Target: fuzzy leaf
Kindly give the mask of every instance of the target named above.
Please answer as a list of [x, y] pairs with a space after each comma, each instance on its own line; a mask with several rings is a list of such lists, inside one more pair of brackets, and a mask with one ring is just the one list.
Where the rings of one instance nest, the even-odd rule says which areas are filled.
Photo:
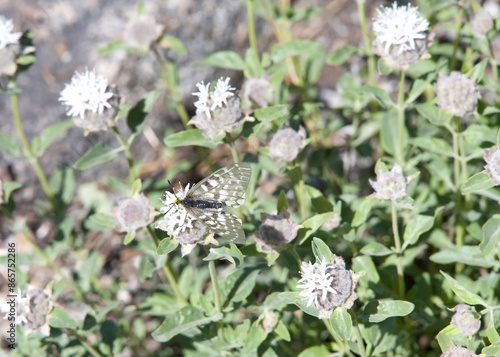
[[411, 217], [408, 221], [405, 228], [403, 250], [407, 247], [416, 243], [420, 235], [428, 231], [433, 227], [434, 221], [434, 217], [425, 215], [417, 215]]
[[415, 306], [411, 303], [406, 301], [398, 300], [371, 300], [365, 307], [363, 313], [363, 317], [372, 323], [376, 323], [381, 322], [391, 317], [400, 316], [405, 316], [409, 314], [413, 311]]
[[74, 169], [79, 170], [84, 170], [113, 160], [122, 149], [121, 148], [113, 149], [101, 142], [96, 145], [87, 151], [81, 158], [77, 160], [73, 166]]
[[326, 58], [326, 63], [329, 65], [337, 66], [343, 64], [353, 56], [359, 52], [359, 48], [355, 46], [348, 44], [339, 48], [335, 51], [329, 54]]
[[194, 146], [200, 146], [205, 147], [214, 148], [218, 145], [203, 135], [203, 130], [199, 129], [190, 129], [175, 133], [168, 136], [164, 139], [164, 143], [169, 147]]
[[493, 182], [485, 171], [483, 171], [474, 175], [467, 180], [462, 187], [462, 191], [461, 191], [463, 195], [474, 192], [482, 190], [488, 189], [495, 186]]
[[171, 252], [176, 249], [179, 244], [179, 242], [170, 238], [164, 238], [157, 247], [156, 252], [159, 255], [169, 254]]
[[352, 321], [351, 316], [344, 307], [337, 307], [333, 312], [330, 318], [331, 323], [334, 330], [337, 334], [343, 341], [347, 341], [351, 339]]
[[[222, 260], [227, 260], [233, 264], [237, 267], [240, 267], [244, 260], [243, 255], [234, 243], [230, 243], [229, 248], [226, 246], [218, 248], [210, 248], [210, 253], [202, 260], [206, 261], [215, 260], [221, 259]], [[235, 263], [237, 259], [238, 263]]]
[[451, 288], [459, 298], [463, 300], [466, 304], [473, 305], [482, 305], [487, 308], [490, 306], [478, 295], [471, 292], [461, 283], [453, 278], [449, 275], [442, 271], [440, 271], [441, 273], [451, 285]]
[[271, 122], [289, 116], [289, 105], [283, 104], [271, 106], [264, 108], [257, 109], [253, 114], [255, 118], [262, 122]]
[[200, 62], [200, 64], [205, 65], [211, 65], [217, 67], [230, 69], [243, 71], [245, 68], [245, 63], [243, 59], [236, 52], [230, 51], [221, 51], [213, 54], [208, 57]]
[[49, 322], [48, 322], [51, 327], [58, 328], [65, 328], [76, 329], [77, 325], [74, 319], [64, 310], [58, 306], [54, 306], [54, 307], [49, 315]]
[[332, 216], [334, 215], [334, 212], [329, 212], [325, 213], [319, 214], [309, 218], [302, 223], [303, 227], [299, 230], [298, 237], [299, 244], [302, 244], [315, 232]]

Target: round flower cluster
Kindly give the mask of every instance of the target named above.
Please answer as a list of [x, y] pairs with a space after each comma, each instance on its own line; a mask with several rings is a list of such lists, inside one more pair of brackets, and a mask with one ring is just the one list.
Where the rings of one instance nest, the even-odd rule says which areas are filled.
[[196, 108], [196, 115], [188, 123], [194, 125], [199, 129], [203, 129], [203, 135], [211, 140], [223, 136], [226, 132], [230, 132], [244, 122], [240, 120], [241, 115], [240, 102], [239, 98], [235, 97], [233, 92], [234, 88], [229, 85], [230, 77], [224, 80], [220, 77], [213, 91], [210, 90], [210, 84], [205, 85], [203, 81], [197, 84], [199, 91], [191, 94], [198, 97], [198, 101], [194, 103]]
[[83, 128], [87, 132], [106, 130], [115, 125], [115, 121], [114, 117], [119, 103], [119, 95], [115, 88], [108, 85], [108, 81], [104, 76], [98, 75], [93, 71], [86, 70], [84, 73], [75, 72], [71, 80], [60, 93], [59, 101], [70, 109], [65, 113], [71, 117], [77, 126]]
[[395, 164], [392, 169], [392, 170], [388, 172], [380, 171], [377, 172], [377, 177], [376, 181], [368, 180], [375, 191], [375, 192], [372, 196], [379, 199], [395, 201], [406, 197], [406, 191], [407, 181], [403, 175], [401, 165]]
[[133, 232], [148, 225], [153, 222], [154, 218], [157, 214], [152, 206], [150, 201], [141, 193], [141, 194], [134, 197], [125, 197], [120, 199], [117, 207], [112, 210], [112, 216], [116, 223], [116, 230], [119, 232]]
[[442, 109], [447, 111], [456, 116], [461, 117], [468, 113], [472, 112], [475, 108], [478, 100], [480, 96], [473, 79], [470, 79], [465, 75], [457, 71], [452, 71], [449, 76], [439, 73], [439, 74], [436, 86], [436, 93], [438, 100], [438, 106]]
[[459, 304], [449, 310], [455, 312], [451, 320], [451, 325], [457, 326], [461, 331], [460, 335], [466, 337], [470, 337], [476, 334], [480, 327], [480, 321], [478, 317], [479, 316], [475, 310], [475, 308], [465, 304]]
[[449, 349], [439, 356], [442, 357], [477, 357], [479, 356], [472, 351], [471, 351], [466, 348], [465, 348], [460, 345], [459, 345]]
[[262, 222], [259, 228], [259, 233], [254, 237], [258, 248], [264, 251], [269, 251], [279, 249], [292, 241], [296, 236], [298, 231], [302, 226], [293, 223], [290, 213], [286, 211], [281, 215], [269, 215], [261, 212], [261, 218]]
[[374, 52], [382, 57], [387, 63], [391, 67], [402, 70], [406, 70], [409, 64], [416, 62], [425, 55], [429, 40], [427, 33], [430, 24], [420, 13], [417, 8], [410, 5], [398, 7], [395, 1], [392, 7], [385, 7], [381, 6], [377, 11], [378, 15], [373, 24], [373, 28], [376, 38], [374, 44]]
[[187, 184], [185, 188], [180, 187], [175, 194], [166, 190], [165, 194], [165, 200], [161, 200], [165, 206], [160, 208], [160, 212], [164, 214], [164, 218], [156, 222], [155, 227], [169, 233], [175, 241], [179, 242], [182, 246], [181, 252], [183, 256], [190, 253], [197, 244], [207, 245], [205, 244], [218, 244], [213, 235], [206, 227], [188, 212], [184, 206], [178, 203], [178, 200], [184, 199], [189, 191], [190, 184]]
[[307, 299], [307, 306], [314, 304], [320, 310], [319, 319], [325, 319], [329, 318], [336, 307], [341, 306], [348, 309], [352, 307], [357, 297], [355, 291], [360, 274], [356, 274], [351, 270], [345, 269], [345, 262], [340, 256], [333, 255], [330, 264], [324, 259], [319, 263], [314, 264], [302, 262], [301, 267], [301, 273], [302, 277], [298, 282], [297, 286], [301, 291], [298, 295]]
[[274, 159], [281, 162], [289, 162], [294, 160], [297, 156], [302, 148], [304, 148], [306, 144], [306, 133], [305, 129], [301, 126], [298, 132], [290, 128], [282, 129], [277, 131], [272, 138], [269, 144], [270, 156]]
[[484, 167], [488, 175], [495, 185], [500, 185], [500, 149], [493, 148], [491, 149], [485, 149], [483, 158], [487, 164]]
[[14, 75], [17, 69], [16, 59], [21, 51], [21, 47], [19, 43], [19, 39], [21, 38], [22, 34], [21, 32], [12, 32], [14, 27], [12, 20], [0, 15], [0, 75], [4, 74], [9, 76]]

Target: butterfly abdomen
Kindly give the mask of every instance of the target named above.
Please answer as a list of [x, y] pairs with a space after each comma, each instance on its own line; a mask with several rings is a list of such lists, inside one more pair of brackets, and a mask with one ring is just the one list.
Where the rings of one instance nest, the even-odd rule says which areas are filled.
[[183, 204], [189, 207], [192, 207], [202, 209], [221, 209], [223, 205], [221, 202], [204, 200], [198, 199], [186, 198], [183, 200]]

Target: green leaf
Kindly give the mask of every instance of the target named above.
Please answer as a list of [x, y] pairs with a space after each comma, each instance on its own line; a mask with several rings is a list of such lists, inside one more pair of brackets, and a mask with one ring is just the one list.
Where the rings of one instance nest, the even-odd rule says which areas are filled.
[[70, 119], [59, 123], [51, 125], [42, 130], [40, 134], [40, 143], [38, 149], [33, 153], [38, 157], [42, 155], [49, 146], [56, 140], [63, 136], [68, 129], [74, 127], [74, 122]]
[[312, 249], [317, 261], [321, 263], [324, 259], [328, 262], [330, 262], [333, 256], [333, 254], [330, 249], [323, 240], [322, 240], [318, 238], [313, 238], [312, 243]]
[[412, 142], [414, 145], [419, 147], [426, 151], [433, 152], [441, 155], [445, 155], [450, 157], [454, 156], [449, 143], [443, 139], [432, 137], [419, 137], [412, 140]]
[[477, 147], [480, 144], [484, 142], [488, 142], [492, 144], [496, 144], [497, 140], [496, 139], [496, 133], [487, 125], [472, 124], [462, 133], [467, 143]]
[[157, 247], [156, 252], [159, 255], [169, 254], [171, 252], [176, 249], [179, 244], [179, 242], [170, 238], [164, 238]]
[[299, 230], [298, 238], [299, 244], [302, 244], [315, 232], [332, 216], [334, 215], [334, 212], [329, 212], [325, 213], [319, 214], [309, 218], [302, 223], [303, 228]]
[[185, 306], [180, 310], [168, 315], [162, 323], [152, 334], [154, 339], [160, 342], [167, 342], [175, 336], [184, 332], [194, 329], [198, 330], [198, 326], [205, 325], [213, 321], [217, 321], [222, 318], [223, 314], [219, 313], [206, 318], [201, 310], [193, 306]]
[[354, 55], [358, 53], [359, 52], [359, 48], [355, 46], [348, 44], [339, 48], [335, 51], [329, 54], [326, 58], [326, 63], [329, 65], [342, 65]]
[[104, 56], [106, 56], [113, 53], [114, 52], [123, 50], [124, 51], [129, 51], [130, 49], [126, 43], [121, 40], [117, 40], [111, 42], [104, 48], [98, 50], [99, 55]]
[[36, 56], [32, 54], [25, 54], [27, 55], [22, 55], [16, 58], [16, 64], [20, 65], [25, 66], [29, 65], [35, 62], [36, 58]]
[[363, 313], [363, 317], [372, 323], [378, 323], [383, 321], [391, 317], [402, 316], [406, 316], [413, 311], [415, 306], [411, 303], [406, 301], [398, 300], [371, 300], [365, 307]]
[[491, 253], [498, 245], [500, 241], [500, 215], [496, 214], [489, 219], [482, 227], [483, 233], [483, 240], [480, 245], [480, 249], [484, 254]]
[[109, 214], [103, 213], [95, 213], [86, 220], [84, 225], [86, 229], [93, 231], [109, 231], [115, 229], [116, 224], [113, 220]]
[[439, 109], [435, 104], [429, 103], [424, 103], [422, 104], [416, 104], [415, 107], [419, 113], [421, 115], [432, 123], [436, 125], [441, 126], [447, 123], [452, 119], [452, 115], [446, 111]]
[[[219, 260], [227, 260], [236, 266], [234, 267], [240, 267], [244, 260], [243, 254], [241, 252], [234, 243], [230, 243], [228, 248], [227, 246], [216, 248], [210, 248], [210, 253], [202, 260], [206, 261], [215, 260], [221, 259]], [[238, 263], [235, 261], [238, 260]]]
[[291, 340], [291, 337], [289, 332], [286, 326], [281, 319], [279, 322], [277, 326], [274, 330], [279, 337], [284, 340], [288, 342]]
[[252, 292], [255, 286], [256, 280], [258, 276], [261, 271], [257, 269], [250, 269], [239, 269], [234, 272], [224, 279], [221, 284], [221, 292], [226, 298], [225, 307], [231, 302], [241, 302], [245, 300]]
[[485, 171], [482, 171], [469, 178], [464, 184], [461, 191], [463, 195], [474, 192], [482, 190], [488, 189], [495, 186], [493, 182]]
[[207, 65], [211, 65], [216, 67], [245, 71], [245, 63], [241, 57], [236, 52], [230, 51], [221, 51], [213, 54], [208, 57], [200, 62], [200, 64]]
[[493, 106], [486, 106], [481, 114], [485, 116], [492, 114], [496, 114], [500, 113], [500, 109]]
[[127, 117], [127, 124], [130, 130], [135, 134], [139, 133], [142, 129], [144, 121], [146, 117], [153, 108], [154, 104], [160, 95], [163, 90], [157, 89], [149, 92], [145, 94], [143, 98], [133, 107], [129, 110]]
[[301, 352], [298, 356], [299, 357], [326, 357], [331, 356], [331, 354], [327, 347], [323, 345], [319, 345], [321, 346], [316, 346], [310, 347]]
[[356, 208], [354, 214], [354, 216], [351, 223], [352, 227], [357, 227], [366, 222], [372, 211], [372, 209], [377, 202], [377, 199], [370, 197], [364, 197], [361, 202]]
[[15, 181], [6, 181], [8, 182], [3, 182], [4, 202], [8, 202], [10, 198], [12, 192], [18, 189], [23, 186], [21, 184]]
[[218, 145], [203, 135], [203, 130], [199, 129], [190, 129], [175, 133], [168, 136], [164, 139], [164, 143], [169, 147], [194, 146], [200, 146], [205, 147], [214, 148]]
[[446, 279], [450, 284], [451, 288], [459, 298], [463, 300], [466, 303], [470, 305], [482, 305], [487, 308], [490, 306], [478, 295], [471, 292], [461, 283], [453, 278], [449, 275], [442, 271], [440, 272]]
[[159, 38], [158, 43], [161, 47], [170, 49], [175, 53], [179, 55], [186, 55], [187, 51], [185, 46], [183, 42], [178, 38], [174, 36], [166, 34], [167, 35], [163, 35]]
[[333, 328], [336, 333], [343, 341], [347, 341], [351, 339], [352, 323], [351, 315], [347, 312], [346, 308], [342, 307], [337, 307], [333, 312], [330, 318], [331, 323]]
[[21, 149], [18, 140], [13, 136], [8, 134], [1, 131], [0, 132], [0, 152], [1, 152], [7, 155], [11, 155], [17, 157], [21, 157]]
[[139, 178], [135, 180], [132, 186], [131, 195], [139, 194], [142, 188], [142, 182], [140, 178]]
[[465, 245], [463, 246], [452, 246], [441, 248], [440, 251], [430, 256], [430, 261], [440, 264], [449, 264], [459, 262], [468, 265], [482, 267], [487, 268], [496, 266], [500, 268], [500, 263], [489, 260], [485, 260], [478, 246], [469, 246]]
[[259, 60], [259, 56], [258, 55], [252, 48], [248, 48], [246, 52], [245, 59], [245, 74], [246, 74], [253, 77], [259, 77], [263, 75], [263, 69]]
[[450, 337], [445, 334], [440, 332], [437, 336], [437, 340], [442, 352], [445, 352], [450, 349], [454, 347], [456, 347], [455, 346], [451, 340]]
[[395, 104], [392, 100], [387, 92], [387, 91], [377, 87], [367, 86], [359, 86], [359, 91], [363, 93], [369, 94], [375, 99], [385, 108], [391, 108], [395, 106]]
[[279, 194], [277, 205], [277, 210], [278, 214], [282, 214], [284, 211], [288, 209], [288, 202], [284, 191], [282, 189]]
[[488, 64], [488, 60], [489, 59], [485, 58], [472, 69], [467, 73], [467, 76], [472, 79], [477, 83], [481, 82], [484, 76], [486, 67]]
[[298, 292], [274, 292], [267, 296], [264, 302], [263, 306], [271, 310], [282, 310], [286, 306], [290, 304], [295, 304], [297, 300], [298, 296]]
[[500, 356], [500, 343], [498, 342], [485, 347], [481, 350], [481, 354], [484, 354], [485, 356], [486, 357], [496, 357]]
[[124, 238], [124, 243], [122, 244], [126, 245], [130, 244], [132, 242], [136, 235], [136, 231], [130, 231], [129, 233], [128, 231]]
[[260, 321], [256, 320], [252, 324], [246, 337], [242, 351], [242, 355], [256, 355], [256, 351], [257, 349], [265, 339], [267, 335], [264, 331], [260, 323]]
[[392, 254], [392, 250], [391, 250], [382, 244], [377, 242], [371, 242], [363, 247], [360, 251], [362, 254], [372, 256], [386, 256]]
[[266, 107], [267, 108], [260, 108], [256, 110], [253, 114], [255, 118], [262, 122], [271, 122], [280, 119], [284, 118], [290, 115], [289, 111], [290, 109], [289, 105], [283, 104], [278, 105]]
[[428, 231], [433, 227], [434, 221], [434, 217], [425, 215], [417, 215], [411, 217], [408, 221], [405, 228], [404, 237], [404, 242], [402, 250], [405, 250], [408, 246], [416, 243], [420, 235]]
[[310, 53], [317, 49], [319, 42], [310, 40], [291, 40], [293, 41], [279, 43], [273, 46], [271, 50], [271, 58], [274, 63], [279, 63], [284, 61], [288, 58], [294, 56], [306, 54]]
[[101, 142], [96, 145], [90, 149], [79, 159], [76, 162], [73, 166], [74, 169], [80, 170], [84, 170], [113, 160], [122, 149], [121, 148], [113, 149]]
[[74, 319], [64, 310], [58, 306], [54, 306], [54, 307], [49, 315], [49, 320], [48, 324], [52, 327], [57, 328], [65, 328], [76, 329], [77, 325]]
[[403, 133], [400, 133], [399, 125], [397, 125], [398, 119], [396, 110], [393, 109], [386, 112], [377, 113], [376, 117], [380, 124], [380, 129], [381, 143], [384, 150], [393, 155], [399, 150], [399, 146], [401, 146], [400, 140], [400, 136], [404, 135], [403, 145], [406, 146], [406, 131], [403, 127]]

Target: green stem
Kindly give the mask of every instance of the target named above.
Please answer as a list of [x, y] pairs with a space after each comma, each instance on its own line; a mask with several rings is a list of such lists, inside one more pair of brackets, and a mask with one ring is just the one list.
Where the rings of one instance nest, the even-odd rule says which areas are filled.
[[11, 100], [14, 122], [18, 132], [20, 140], [26, 155], [32, 166], [39, 180], [42, 187], [52, 206], [53, 211], [57, 215], [59, 212], [59, 208], [54, 194], [51, 189], [47, 179], [41, 167], [37, 158], [34, 154], [28, 141], [25, 134], [21, 121], [18, 105], [17, 95], [15, 91], [15, 83], [13, 79], [9, 79], [9, 89], [11, 89]]
[[77, 331], [70, 329], [68, 329], [69, 334], [76, 338], [87, 350], [92, 356], [97, 357], [103, 357], [93, 346], [88, 343], [84, 337], [79, 335]]
[[404, 99], [405, 91], [404, 87], [405, 81], [405, 75], [403, 71], [400, 71], [400, 73], [398, 99], [397, 111], [398, 115], [398, 123], [399, 139], [398, 146], [396, 150], [396, 158], [400, 165], [404, 167], [404, 147], [406, 130], [405, 129], [405, 106]]
[[191, 126], [188, 123], [190, 119], [186, 109], [182, 102], [182, 97], [183, 96], [179, 95], [174, 73], [176, 73], [176, 69], [175, 64], [169, 62], [164, 60], [157, 47], [158, 46], [152, 46], [153, 53], [157, 60], [160, 67], [161, 76], [164, 82], [166, 87], [175, 103], [177, 112], [182, 121], [185, 128], [187, 129]]
[[[215, 305], [217, 313], [221, 313], [222, 311], [221, 295], [220, 292], [214, 260], [211, 260], [207, 263], [209, 263], [209, 270], [213, 288], [214, 294]], [[205, 245], [205, 250], [208, 256], [209, 252], [209, 248]]]
[[493, 81], [496, 83], [498, 83], [499, 77], [497, 63], [494, 54], [493, 47], [491, 41], [491, 39], [487, 36], [488, 45], [491, 58], [490, 57], [490, 62], [492, 69]]
[[331, 320], [329, 319], [326, 319], [322, 320], [330, 334], [333, 338], [339, 347], [342, 353], [348, 355], [346, 356], [354, 357], [354, 355], [351, 351], [348, 345], [345, 344], [335, 332], [331, 324]]
[[[168, 256], [166, 261], [164, 267], [164, 272], [170, 285], [174, 291], [177, 298], [184, 307], [190, 305], [180, 290], [175, 277], [170, 266]], [[147, 229], [150, 235], [153, 239], [157, 248], [159, 245], [159, 240], [153, 228], [148, 224]]]
[[372, 48], [372, 42], [368, 31], [366, 19], [365, 8], [365, 0], [357, 0], [359, 19], [360, 17], [360, 23], [365, 45], [366, 50], [368, 58], [368, 82], [370, 86], [375, 86], [375, 59]]
[[455, 22], [455, 36], [453, 45], [453, 49], [452, 56], [451, 58], [449, 67], [450, 71], [454, 71], [456, 64], [456, 56], [458, 48], [460, 36], [460, 32], [462, 23], [462, 19], [463, 13], [464, 11], [462, 7], [459, 7], [457, 14], [457, 16]]
[[131, 180], [132, 183], [134, 183], [137, 177], [136, 176], [133, 165], [133, 161], [129, 147], [128, 143], [125, 140], [121, 134], [116, 126], [113, 126], [112, 128], [116, 135], [122, 147], [125, 152], [126, 157], [129, 169], [129, 176]]
[[362, 357], [366, 357], [367, 356], [365, 348], [359, 327], [357, 321], [356, 317], [354, 313], [350, 308], [348, 311], [351, 316], [353, 324], [353, 330], [355, 334], [356, 340], [360, 354]]
[[402, 262], [402, 255], [400, 238], [399, 233], [397, 211], [396, 206], [394, 202], [391, 202], [392, 218], [392, 227], [394, 238], [396, 254], [397, 254], [396, 261], [397, 270], [398, 278], [398, 292], [400, 297], [404, 299], [405, 293], [405, 287], [404, 274]]
[[256, 39], [255, 27], [254, 14], [253, 4], [254, 0], [248, 0], [247, 2], [248, 14], [249, 36], [249, 40], [251, 48], [254, 50], [256, 55], [258, 55], [258, 53]]
[[26, 240], [30, 243], [39, 256], [41, 256], [45, 261], [61, 278], [66, 279], [67, 283], [72, 290], [88, 305], [95, 309], [94, 303], [88, 299], [86, 295], [76, 286], [73, 281], [67, 279], [55, 262], [47, 256], [43, 250], [39, 248], [37, 244], [33, 241], [26, 231], [23, 231], [23, 235]]
[[234, 163], [239, 163], [240, 160], [239, 157], [236, 145], [234, 140], [230, 134], [231, 133], [226, 133], [226, 135], [224, 139], [225, 142], [230, 146], [232, 155], [233, 157]]

